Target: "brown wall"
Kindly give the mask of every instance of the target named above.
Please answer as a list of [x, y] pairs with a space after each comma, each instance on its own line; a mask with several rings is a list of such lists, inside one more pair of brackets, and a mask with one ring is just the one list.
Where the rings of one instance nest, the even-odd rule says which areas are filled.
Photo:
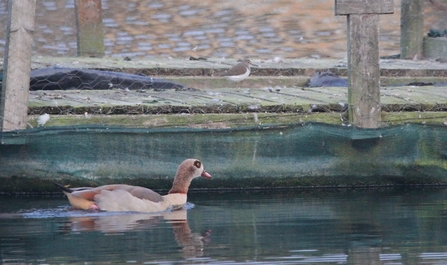
[[[167, 0], [150, 1], [144, 0], [133, 0], [119, 1], [103, 0], [103, 16], [105, 36], [106, 54], [112, 56], [162, 57], [166, 56], [179, 57], [199, 56], [206, 57], [230, 57], [237, 58], [246, 57], [267, 59], [276, 57], [293, 58], [307, 57], [312, 58], [346, 58], [346, 17], [334, 17], [334, 0], [281, 0], [264, 1], [242, 0], [212, 1], [208, 0], [189, 0], [185, 1]], [[37, 1], [34, 55], [69, 56], [76, 56], [76, 29], [73, 0]], [[400, 0], [395, 0], [395, 14], [381, 16], [380, 56], [399, 54], [400, 32]], [[426, 1], [425, 12], [425, 31], [432, 27], [447, 29], [447, 4], [442, 0]], [[7, 13], [7, 0], [0, 0], [0, 28], [6, 29]], [[2, 57], [6, 38], [5, 30], [0, 30], [0, 54]], [[433, 3], [444, 3], [446, 9], [433, 6]]]

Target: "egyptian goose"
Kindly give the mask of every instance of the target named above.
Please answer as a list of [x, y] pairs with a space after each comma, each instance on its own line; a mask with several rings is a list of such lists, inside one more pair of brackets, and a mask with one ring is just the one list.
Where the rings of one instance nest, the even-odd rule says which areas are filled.
[[202, 163], [196, 159], [187, 159], [180, 164], [177, 170], [172, 187], [167, 195], [163, 196], [147, 188], [122, 184], [113, 184], [96, 187], [68, 188], [56, 183], [54, 184], [61, 189], [67, 197], [73, 208], [85, 210], [120, 211], [153, 212], [159, 212], [171, 209], [181, 209], [187, 201], [187, 194], [191, 181], [195, 178], [201, 176], [210, 180], [211, 175], [205, 171]]

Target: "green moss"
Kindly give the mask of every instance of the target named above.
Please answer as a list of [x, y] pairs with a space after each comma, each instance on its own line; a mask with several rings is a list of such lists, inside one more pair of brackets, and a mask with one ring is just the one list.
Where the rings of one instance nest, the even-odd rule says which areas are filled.
[[[430, 171], [428, 167], [411, 166], [401, 168], [405, 176], [395, 176], [379, 175], [372, 177], [365, 177], [348, 175], [330, 176], [305, 176], [298, 177], [294, 176], [280, 177], [282, 176], [262, 177], [242, 177], [214, 178], [210, 180], [199, 179], [194, 181], [190, 186], [191, 191], [198, 190], [230, 190], [239, 189], [243, 190], [262, 189], [295, 188], [318, 188], [377, 187], [419, 185], [447, 185], [447, 179], [440, 177], [434, 177], [434, 175], [446, 172], [435, 167], [432, 168], [433, 175], [419, 173]], [[110, 178], [101, 178], [93, 180], [86, 178], [78, 178], [66, 176], [53, 179], [49, 178], [39, 178], [27, 176], [13, 176], [1, 180], [0, 194], [37, 194], [50, 193], [59, 194], [60, 190], [52, 183], [54, 182], [71, 187], [94, 186], [116, 183], [116, 179]], [[119, 181], [126, 184], [147, 187], [162, 193], [167, 192], [170, 188], [172, 184], [172, 178], [123, 178]]]
[[447, 112], [430, 112], [382, 112], [382, 122], [387, 123], [385, 124], [391, 125], [407, 123], [411, 123], [434, 124], [442, 124], [446, 121], [447, 117]]
[[[86, 125], [98, 125], [146, 128], [161, 127], [198, 127], [221, 128], [258, 125], [259, 124], [286, 124], [302, 122], [317, 122], [329, 124], [342, 124], [342, 114], [334, 112], [319, 112], [309, 113], [298, 112], [292, 113], [288, 112], [282, 113], [246, 112], [240, 111], [240, 113], [228, 114], [229, 113], [219, 114], [215, 113], [207, 114], [165, 114], [153, 115], [149, 114], [135, 115], [89, 115], [87, 119], [84, 115], [51, 115], [51, 119], [45, 125], [46, 127], [53, 126]], [[443, 124], [447, 118], [447, 112], [382, 112], [382, 122], [384, 126], [409, 123], [436, 124]], [[38, 115], [29, 115], [29, 124], [36, 128]]]
[[[51, 119], [45, 124], [46, 127], [55, 126], [84, 125], [100, 125], [138, 128], [167, 127], [198, 127], [223, 128], [245, 126], [250, 126], [262, 124], [287, 124], [301, 122], [317, 122], [333, 124], [341, 123], [339, 114], [333, 113], [311, 113], [307, 114], [291, 113], [242, 113], [238, 114], [174, 114], [152, 115], [92, 115], [87, 118], [82, 115], [51, 115]], [[30, 116], [29, 124], [35, 128], [37, 125], [37, 115], [35, 116]]]

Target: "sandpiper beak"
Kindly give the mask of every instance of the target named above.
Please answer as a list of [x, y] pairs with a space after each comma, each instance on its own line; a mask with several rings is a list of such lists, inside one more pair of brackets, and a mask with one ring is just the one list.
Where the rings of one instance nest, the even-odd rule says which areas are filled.
[[251, 62], [250, 61], [250, 65], [257, 67], [261, 67], [260, 66]]

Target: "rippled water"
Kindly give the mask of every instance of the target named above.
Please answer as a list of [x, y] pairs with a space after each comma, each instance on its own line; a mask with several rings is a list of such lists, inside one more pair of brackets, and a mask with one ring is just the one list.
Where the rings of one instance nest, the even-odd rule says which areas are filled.
[[382, 189], [378, 190], [299, 191], [204, 193], [191, 194], [186, 210], [161, 214], [121, 213], [91, 213], [71, 210], [64, 197], [0, 197], [0, 263], [68, 264], [83, 263], [190, 264], [352, 264], [447, 264], [447, 220], [446, 207], [447, 191], [443, 189]]

